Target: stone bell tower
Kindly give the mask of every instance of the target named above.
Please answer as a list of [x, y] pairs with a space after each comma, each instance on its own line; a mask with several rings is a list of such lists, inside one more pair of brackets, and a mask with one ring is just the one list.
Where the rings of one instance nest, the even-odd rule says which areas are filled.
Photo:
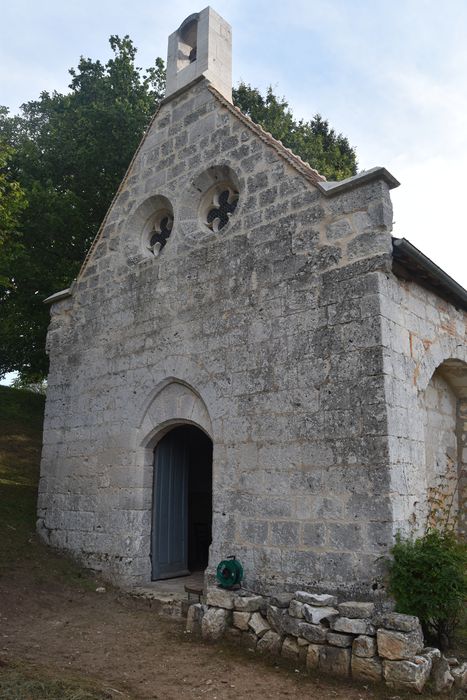
[[231, 26], [211, 8], [207, 7], [200, 12], [192, 14], [181, 24], [179, 28], [169, 36], [168, 45], [166, 91], [166, 98], [185, 87], [201, 76], [205, 76], [218, 91], [232, 103], [232, 79], [231, 56], [232, 51]]

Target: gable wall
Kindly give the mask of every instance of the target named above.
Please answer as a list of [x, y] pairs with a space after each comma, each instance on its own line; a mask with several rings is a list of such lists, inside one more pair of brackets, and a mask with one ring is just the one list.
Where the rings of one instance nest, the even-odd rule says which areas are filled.
[[[148, 438], [147, 402], [154, 389], [171, 377], [187, 383], [201, 399], [209, 415], [214, 445], [214, 503], [211, 572], [221, 558], [234, 553], [243, 561], [248, 583], [259, 588], [304, 585], [368, 593], [377, 576], [375, 559], [384, 551], [392, 532], [380, 310], [381, 279], [389, 263], [391, 210], [387, 184], [375, 180], [333, 198], [322, 194], [216, 100], [203, 82], [161, 108], [108, 217], [100, 238], [71, 298], [53, 305], [48, 342], [51, 364], [47, 404], [39, 508], [39, 529], [49, 542], [68, 549], [118, 581], [131, 583], [149, 581], [150, 520], [152, 499], [152, 449], [157, 436]], [[207, 166], [229, 164], [239, 177], [240, 203], [228, 226], [217, 234], [207, 231], [194, 213], [198, 195], [191, 183]], [[139, 212], [146, 198], [158, 194], [170, 199], [176, 219], [169, 242], [159, 258], [143, 257]]]

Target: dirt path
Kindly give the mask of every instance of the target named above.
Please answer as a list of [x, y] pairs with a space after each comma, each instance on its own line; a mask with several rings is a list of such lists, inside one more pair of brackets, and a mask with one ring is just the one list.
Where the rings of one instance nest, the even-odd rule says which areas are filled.
[[293, 667], [279, 667], [245, 650], [237, 649], [227, 644], [215, 645], [207, 644], [186, 634], [182, 623], [163, 618], [150, 611], [132, 608], [113, 591], [103, 594], [79, 591], [72, 587], [58, 586], [51, 590], [50, 583], [43, 587], [3, 577], [0, 581], [0, 660], [9, 663], [19, 660], [42, 667], [53, 673], [96, 678], [111, 697], [168, 700], [192, 699], [231, 700], [242, 698], [256, 698], [276, 700], [280, 698], [304, 698], [364, 700], [395, 696], [383, 690], [313, 678], [303, 672], [297, 673]]

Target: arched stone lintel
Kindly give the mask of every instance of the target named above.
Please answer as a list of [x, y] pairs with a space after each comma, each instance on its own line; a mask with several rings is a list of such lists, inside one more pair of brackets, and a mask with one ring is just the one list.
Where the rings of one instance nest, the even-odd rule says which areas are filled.
[[198, 392], [186, 382], [175, 377], [168, 377], [158, 384], [148, 397], [139, 426], [138, 434], [139, 436], [138, 445], [151, 451], [164, 434], [177, 425], [186, 424], [193, 425], [201, 429], [212, 439], [212, 425], [210, 416], [206, 405]]
[[456, 386], [452, 384], [455, 374], [464, 374], [458, 371], [463, 365], [467, 374], [467, 345], [459, 343], [459, 338], [448, 336], [443, 336], [432, 344], [418, 363], [416, 374], [416, 386], [420, 394], [425, 391], [435, 371], [439, 368], [445, 375], [447, 380], [452, 386], [454, 392], [459, 396], [467, 397], [467, 387], [462, 388], [458, 381]]

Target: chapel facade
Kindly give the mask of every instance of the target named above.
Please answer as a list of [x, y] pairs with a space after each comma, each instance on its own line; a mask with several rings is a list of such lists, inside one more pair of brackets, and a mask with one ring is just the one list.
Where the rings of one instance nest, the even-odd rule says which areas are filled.
[[189, 17], [169, 38], [167, 91], [133, 159], [73, 286], [50, 297], [51, 319], [47, 343], [50, 361], [38, 511], [38, 531], [46, 542], [69, 551], [120, 585], [132, 586], [202, 570], [209, 580], [221, 559], [235, 555], [243, 564], [247, 588], [265, 593], [281, 590], [320, 589], [368, 599], [385, 587], [381, 557], [387, 554], [396, 533], [420, 532], [433, 514], [431, 504], [440, 494], [462, 532], [466, 532], [467, 460], [467, 293], [405, 239], [393, 240], [390, 190], [400, 183], [382, 166], [340, 182], [329, 182], [233, 106], [231, 90], [231, 28], [210, 7]]

